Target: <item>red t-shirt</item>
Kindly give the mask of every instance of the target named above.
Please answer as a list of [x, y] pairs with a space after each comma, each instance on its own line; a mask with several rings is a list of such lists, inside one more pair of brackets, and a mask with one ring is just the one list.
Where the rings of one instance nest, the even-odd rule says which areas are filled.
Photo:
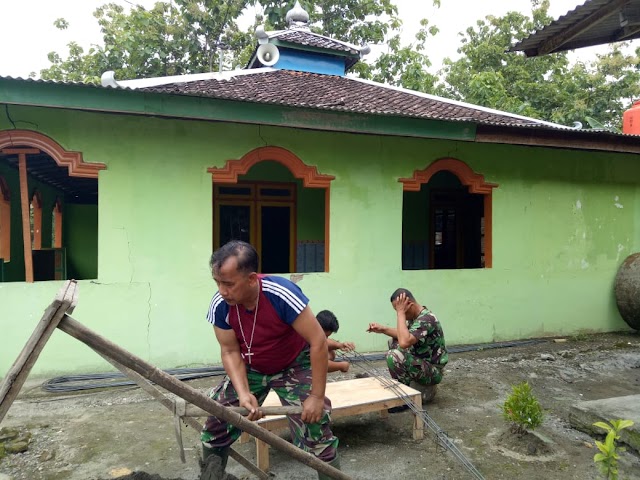
[[233, 329], [239, 344], [242, 356], [248, 367], [263, 374], [271, 375], [286, 369], [295, 359], [308, 343], [296, 332], [292, 325], [309, 301], [298, 286], [284, 278], [272, 276], [260, 276], [260, 293], [257, 311], [248, 311], [242, 306], [231, 306], [217, 293], [213, 296], [207, 316], [207, 321], [224, 330]]

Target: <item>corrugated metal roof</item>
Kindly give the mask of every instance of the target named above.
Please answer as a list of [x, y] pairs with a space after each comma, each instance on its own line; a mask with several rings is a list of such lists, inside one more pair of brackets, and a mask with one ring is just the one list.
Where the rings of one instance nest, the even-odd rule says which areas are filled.
[[509, 51], [524, 51], [527, 56], [536, 56], [579, 48], [640, 38], [640, 0], [589, 0], [559, 18], [547, 26], [537, 31], [510, 48]]

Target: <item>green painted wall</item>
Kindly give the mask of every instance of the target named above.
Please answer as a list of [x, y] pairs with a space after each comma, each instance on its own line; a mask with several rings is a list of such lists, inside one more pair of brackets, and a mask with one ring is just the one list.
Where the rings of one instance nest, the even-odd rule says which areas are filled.
[[[73, 316], [109, 339], [161, 367], [209, 364], [219, 361], [219, 348], [204, 316], [215, 287], [206, 264], [211, 253], [211, 177], [205, 170], [266, 144], [287, 148], [321, 173], [336, 176], [331, 186], [330, 245], [330, 272], [304, 275], [299, 284], [312, 300], [313, 310], [332, 309], [341, 320], [340, 338], [354, 340], [360, 352], [384, 350], [386, 339], [364, 332], [367, 322], [374, 320], [389, 324], [395, 319], [386, 298], [399, 285], [410, 289], [440, 317], [449, 343], [468, 343], [627, 328], [616, 311], [612, 287], [617, 268], [627, 255], [640, 249], [640, 164], [635, 155], [477, 144], [467, 142], [340, 134], [271, 127], [109, 115], [12, 106], [12, 119], [32, 122], [67, 149], [81, 151], [87, 162], [104, 162], [108, 168], [100, 173], [98, 279], [80, 282], [80, 300]], [[499, 186], [493, 193], [493, 269], [402, 271], [400, 263], [403, 191], [397, 179], [429, 165], [435, 159], [454, 156]], [[8, 369], [62, 282], [0, 283], [1, 312], [0, 372]], [[34, 368], [37, 374], [110, 369], [94, 352], [58, 331]], [[0, 130], [11, 126], [0, 118]]]

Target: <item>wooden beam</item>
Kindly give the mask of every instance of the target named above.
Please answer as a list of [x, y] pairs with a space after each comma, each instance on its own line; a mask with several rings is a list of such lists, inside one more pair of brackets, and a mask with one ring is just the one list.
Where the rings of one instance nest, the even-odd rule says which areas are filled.
[[67, 311], [71, 312], [77, 303], [78, 297], [77, 283], [74, 279], [66, 282], [57, 294], [54, 300], [47, 309], [13, 365], [5, 377], [0, 388], [0, 424], [25, 382], [28, 375], [48, 340]]
[[582, 20], [558, 34], [541, 43], [540, 47], [536, 50], [539, 56], [552, 53], [558, 49], [563, 45], [602, 21], [628, 3], [631, 0], [613, 0], [603, 6]]
[[26, 160], [26, 154], [38, 154], [41, 152], [37, 149], [27, 148], [6, 148], [1, 150], [2, 153], [8, 155], [18, 155], [19, 161], [19, 181], [21, 205], [22, 226], [24, 259], [25, 277], [25, 281], [30, 283], [34, 281], [33, 274], [32, 249], [31, 241], [28, 186]]
[[217, 402], [188, 385], [148, 363], [141, 358], [136, 356], [97, 334], [67, 315], [58, 325], [61, 330], [84, 343], [97, 352], [107, 356], [128, 368], [135, 371], [150, 381], [204, 410], [209, 414], [229, 423], [272, 446], [298, 461], [331, 478], [339, 480], [352, 480], [349, 476], [325, 462], [306, 452], [292, 445], [280, 437], [262, 428], [254, 422], [250, 421], [236, 413], [229, 410]]
[[41, 153], [39, 149], [31, 148], [5, 148], [1, 150], [0, 150], [3, 154], [7, 155], [32, 154], [39, 154]]
[[636, 23], [625, 26], [615, 35], [615, 41], [623, 41], [636, 34], [640, 31], [640, 24]]

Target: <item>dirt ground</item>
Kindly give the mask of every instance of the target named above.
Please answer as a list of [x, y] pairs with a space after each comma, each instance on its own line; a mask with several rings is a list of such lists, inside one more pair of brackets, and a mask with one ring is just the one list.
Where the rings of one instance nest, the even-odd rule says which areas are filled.
[[[486, 479], [600, 479], [594, 462], [594, 438], [571, 428], [568, 421], [569, 408], [577, 402], [640, 393], [640, 335], [623, 333], [566, 338], [566, 343], [555, 343], [552, 339], [533, 345], [451, 354], [448, 370], [434, 402], [428, 406], [427, 412]], [[3, 422], [2, 427], [15, 427], [31, 434], [30, 446], [25, 453], [10, 454], [0, 461], [0, 480], [75, 480], [124, 478], [145, 480], [198, 479], [197, 449], [199, 435], [191, 429], [183, 428], [187, 462], [180, 463], [174, 434], [172, 417], [167, 410], [138, 389], [125, 387], [108, 389], [92, 393], [54, 394], [43, 392], [39, 385], [42, 379], [29, 382]], [[427, 430], [423, 441], [411, 439], [411, 412], [402, 412], [382, 419], [376, 413], [335, 420], [334, 431], [339, 438], [342, 470], [355, 479], [474, 479], [451, 453], [438, 446]], [[533, 452], [531, 447], [516, 449], [512, 443], [504, 443], [508, 426], [502, 418], [500, 407], [513, 385], [527, 379], [546, 412], [544, 424], [536, 430], [546, 447]], [[271, 472], [277, 479], [316, 479], [315, 472], [272, 449], [271, 454]], [[629, 451], [620, 456], [620, 479], [640, 480], [640, 456]], [[255, 478], [231, 459], [227, 470], [241, 479]], [[255, 460], [255, 448], [252, 442], [233, 446], [250, 460]], [[189, 381], [190, 386], [206, 391], [219, 377]], [[330, 382], [351, 378], [362, 371], [355, 363], [348, 374], [330, 374]]]

